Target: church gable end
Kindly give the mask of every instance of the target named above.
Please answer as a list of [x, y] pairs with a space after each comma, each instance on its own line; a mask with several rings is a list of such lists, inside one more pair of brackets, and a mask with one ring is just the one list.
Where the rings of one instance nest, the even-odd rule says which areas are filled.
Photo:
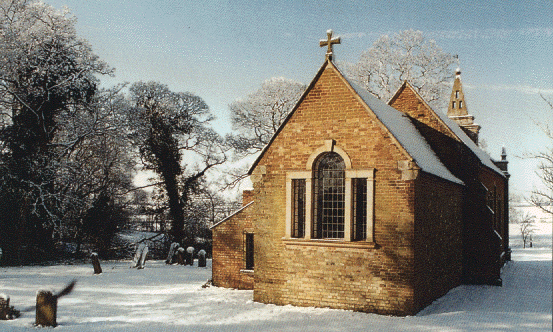
[[392, 107], [407, 114], [412, 118], [427, 125], [440, 132], [450, 137], [459, 140], [451, 130], [422, 98], [406, 80], [398, 90], [388, 103]]
[[[491, 239], [491, 222], [502, 223], [504, 219], [476, 218], [486, 206], [486, 201], [498, 211], [504, 210], [501, 182], [504, 178], [455, 123], [436, 114], [406, 81], [387, 105], [344, 76], [332, 61], [332, 46], [341, 42], [329, 32], [319, 45], [327, 47], [326, 60], [296, 105], [249, 170], [255, 200], [229, 219], [214, 226], [213, 281], [226, 287], [254, 288], [254, 301], [272, 304], [325, 307], [397, 315], [412, 315], [460, 283], [467, 271], [485, 270], [489, 261], [477, 258], [483, 251], [466, 251], [466, 247], [479, 246]], [[479, 229], [480, 237], [467, 236], [467, 229]], [[484, 251], [491, 251], [500, 247], [494, 241]], [[482, 165], [487, 166], [490, 174], [482, 174]]]
[[[388, 130], [355, 93], [331, 62], [327, 61], [290, 116], [258, 160], [252, 171], [256, 201], [255, 210], [256, 257], [254, 299], [259, 302], [308, 306], [319, 306], [394, 314], [410, 314], [414, 312], [413, 269], [412, 247], [414, 210], [412, 203], [414, 196], [414, 180], [418, 175], [411, 158]], [[382, 283], [374, 283], [374, 276], [378, 276]], [[326, 175], [333, 177], [327, 180]]]

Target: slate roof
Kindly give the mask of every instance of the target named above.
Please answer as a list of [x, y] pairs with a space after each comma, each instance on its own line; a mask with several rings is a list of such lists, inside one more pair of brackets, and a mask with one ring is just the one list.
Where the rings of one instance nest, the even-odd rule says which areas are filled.
[[442, 163], [421, 134], [407, 116], [402, 112], [395, 109], [346, 78], [338, 68], [330, 61], [326, 61], [320, 69], [296, 105], [279, 128], [271, 140], [263, 150], [250, 169], [248, 174], [251, 174], [275, 138], [286, 125], [288, 121], [319, 78], [328, 65], [337, 71], [343, 79], [345, 84], [350, 86], [353, 92], [359, 96], [362, 101], [366, 106], [377, 118], [388, 130], [395, 139], [412, 158], [421, 169], [423, 171], [454, 183], [463, 184], [463, 182], [452, 174]]
[[255, 202], [253, 201], [252, 201], [247, 204], [243, 206], [234, 212], [230, 215], [216, 223], [210, 227], [209, 228], [209, 229], [213, 229], [226, 221], [230, 219], [253, 204]]
[[452, 134], [474, 153], [483, 165], [494, 171], [503, 177], [506, 175], [494, 164], [491, 157], [474, 142], [458, 124], [444, 113], [434, 111], [430, 106], [411, 85], [409, 82], [405, 81], [403, 85], [398, 90], [394, 96], [389, 100], [393, 100], [405, 87], [409, 87], [411, 90], [417, 97], [428, 109], [431, 112], [449, 129]]

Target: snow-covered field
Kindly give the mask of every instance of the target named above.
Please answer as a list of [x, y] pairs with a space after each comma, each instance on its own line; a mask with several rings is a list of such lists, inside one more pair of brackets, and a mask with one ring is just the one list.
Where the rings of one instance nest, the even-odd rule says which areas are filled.
[[[92, 265], [64, 265], [44, 267], [20, 267], [0, 268], [0, 293], [11, 295], [11, 304], [20, 309], [34, 305], [36, 291], [40, 289], [58, 290], [66, 283], [75, 278], [79, 280], [73, 293], [60, 299], [58, 307], [58, 326], [54, 331], [277, 331], [552, 331], [552, 277], [551, 224], [542, 224], [535, 231], [534, 249], [521, 249], [515, 224], [512, 233], [513, 261], [506, 265], [502, 274], [504, 286], [459, 286], [413, 317], [392, 317], [338, 310], [268, 305], [252, 302], [252, 292], [202, 286], [211, 276], [211, 268], [167, 266], [161, 261], [148, 261], [145, 270], [129, 269], [130, 262], [102, 262], [103, 274], [93, 275]], [[34, 331], [34, 312], [26, 312], [18, 320], [0, 321], [0, 331]]]

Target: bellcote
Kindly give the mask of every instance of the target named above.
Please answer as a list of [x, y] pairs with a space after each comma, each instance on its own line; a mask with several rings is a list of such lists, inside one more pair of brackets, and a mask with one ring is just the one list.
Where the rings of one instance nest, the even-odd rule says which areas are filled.
[[456, 75], [452, 90], [448, 107], [447, 116], [456, 122], [477, 145], [478, 143], [478, 135], [481, 127], [474, 122], [474, 117], [468, 113], [467, 106], [464, 95], [460, 77], [461, 73], [459, 67], [456, 71]]

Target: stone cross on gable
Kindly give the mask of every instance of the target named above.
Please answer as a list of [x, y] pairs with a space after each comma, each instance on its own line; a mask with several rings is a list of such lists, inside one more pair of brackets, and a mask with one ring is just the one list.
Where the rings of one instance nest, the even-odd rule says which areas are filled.
[[340, 37], [338, 37], [332, 38], [333, 31], [331, 30], [327, 30], [327, 39], [325, 40], [320, 40], [320, 47], [322, 47], [327, 46], [327, 50], [326, 55], [327, 59], [332, 60], [333, 51], [332, 46], [334, 44], [340, 44]]

